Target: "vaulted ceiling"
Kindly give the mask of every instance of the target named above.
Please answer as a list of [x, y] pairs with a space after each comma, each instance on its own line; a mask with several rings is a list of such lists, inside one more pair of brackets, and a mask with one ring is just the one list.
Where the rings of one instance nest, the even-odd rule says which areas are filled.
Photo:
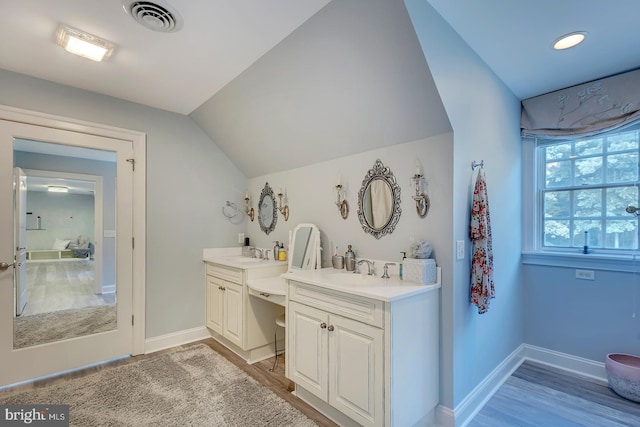
[[[164, 5], [184, 24], [179, 31], [167, 33], [147, 29], [123, 9], [133, 0], [1, 0], [0, 33], [0, 68], [182, 114], [190, 114], [245, 173], [250, 177], [291, 166], [275, 163], [297, 151], [316, 161], [425, 136], [425, 131], [442, 132], [449, 126], [443, 108], [430, 102], [438, 95], [414, 36], [401, 0], [269, 0], [154, 0], [155, 4]], [[539, 0], [535, 1], [473, 0], [427, 0], [520, 99], [640, 67], [640, 39], [634, 36], [640, 4], [637, 0], [619, 0], [605, 4], [599, 0]], [[55, 44], [55, 32], [62, 23], [116, 43], [116, 50], [109, 60], [100, 64], [70, 54]], [[550, 46], [558, 36], [575, 31], [587, 32], [585, 43], [565, 51], [555, 51]], [[353, 102], [331, 100], [331, 94], [346, 87]], [[260, 169], [254, 157], [271, 149], [268, 168]], [[292, 98], [309, 100], [305, 110], [289, 105]], [[392, 64], [380, 58], [380, 50], [394, 56]], [[251, 80], [267, 79], [269, 83], [255, 88]], [[358, 75], [354, 67], [369, 68], [373, 72]], [[238, 103], [243, 114], [231, 116], [224, 111], [238, 111]], [[396, 21], [381, 19], [385, 13], [395, 16]], [[405, 84], [408, 78], [414, 90], [407, 92]], [[287, 152], [274, 142], [283, 139]], [[357, 135], [350, 130], [356, 125], [361, 130]], [[364, 104], [372, 109], [364, 113], [360, 107]], [[320, 124], [331, 123], [331, 131]], [[346, 72], [336, 72], [336, 64]]]

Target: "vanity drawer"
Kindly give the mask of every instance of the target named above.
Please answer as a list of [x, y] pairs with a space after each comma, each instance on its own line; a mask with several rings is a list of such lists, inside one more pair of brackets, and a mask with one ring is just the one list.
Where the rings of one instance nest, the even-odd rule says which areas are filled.
[[381, 328], [384, 326], [384, 302], [362, 297], [355, 296], [314, 285], [311, 285], [295, 281], [289, 281], [289, 300], [299, 302], [331, 313], [338, 314], [345, 317]]
[[233, 282], [240, 284], [243, 284], [243, 273], [242, 269], [235, 268], [217, 264], [206, 263], [206, 274], [214, 276]]

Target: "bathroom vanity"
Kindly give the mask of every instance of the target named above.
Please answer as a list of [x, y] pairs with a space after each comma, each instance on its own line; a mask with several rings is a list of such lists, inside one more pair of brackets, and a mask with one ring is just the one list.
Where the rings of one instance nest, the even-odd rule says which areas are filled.
[[247, 283], [252, 280], [278, 276], [287, 271], [287, 263], [240, 256], [239, 252], [235, 255], [230, 255], [222, 250], [204, 250], [206, 298], [206, 324], [215, 339], [242, 357], [249, 363], [257, 362], [273, 355], [273, 341], [274, 319], [284, 312], [284, 306], [271, 303], [264, 295], [262, 299], [253, 297]]
[[423, 286], [392, 279], [349, 273], [331, 268], [318, 270], [303, 270], [286, 273], [283, 277], [288, 281], [286, 364], [287, 375], [296, 385], [296, 395], [343, 425], [386, 426], [402, 426], [424, 424], [432, 418], [439, 399], [439, 327], [440, 283]]

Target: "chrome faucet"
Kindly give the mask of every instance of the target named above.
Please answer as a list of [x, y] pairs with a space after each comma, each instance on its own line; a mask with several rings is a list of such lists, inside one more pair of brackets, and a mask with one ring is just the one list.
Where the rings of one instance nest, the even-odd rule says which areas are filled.
[[356, 269], [355, 267], [354, 273], [360, 273], [359, 268], [363, 263], [366, 263], [368, 268], [368, 275], [375, 275], [375, 262], [365, 259], [360, 259], [356, 264]]
[[[264, 254], [262, 249], [256, 248], [252, 248], [252, 252], [253, 258], [265, 259], [264, 258]], [[258, 255], [259, 253], [259, 257]]]
[[391, 266], [396, 265], [396, 263], [385, 263], [384, 266], [384, 272], [381, 278], [385, 278], [386, 279], [390, 278], [389, 274], [388, 273], [388, 267]]

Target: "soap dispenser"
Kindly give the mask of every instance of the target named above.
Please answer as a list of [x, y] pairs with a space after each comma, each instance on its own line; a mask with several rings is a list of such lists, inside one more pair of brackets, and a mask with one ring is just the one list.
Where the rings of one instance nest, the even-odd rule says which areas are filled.
[[356, 264], [355, 258], [356, 260], [355, 254], [352, 249], [352, 245], [348, 245], [348, 249], [346, 253], [345, 254], [345, 266], [347, 271], [354, 271], [355, 269], [355, 262]]
[[403, 256], [401, 261], [399, 264], [399, 279], [402, 280], [403, 280], [403, 265], [404, 261], [406, 258], [406, 252], [402, 251], [404, 252], [400, 252]]
[[287, 252], [284, 248], [284, 244], [282, 243], [280, 243], [280, 248], [278, 254], [278, 260], [281, 261], [286, 261], [287, 259]]
[[275, 243], [273, 250], [273, 260], [277, 261], [278, 259], [279, 261], [279, 249], [280, 251], [279, 245], [279, 241], [275, 241], [274, 243]]

